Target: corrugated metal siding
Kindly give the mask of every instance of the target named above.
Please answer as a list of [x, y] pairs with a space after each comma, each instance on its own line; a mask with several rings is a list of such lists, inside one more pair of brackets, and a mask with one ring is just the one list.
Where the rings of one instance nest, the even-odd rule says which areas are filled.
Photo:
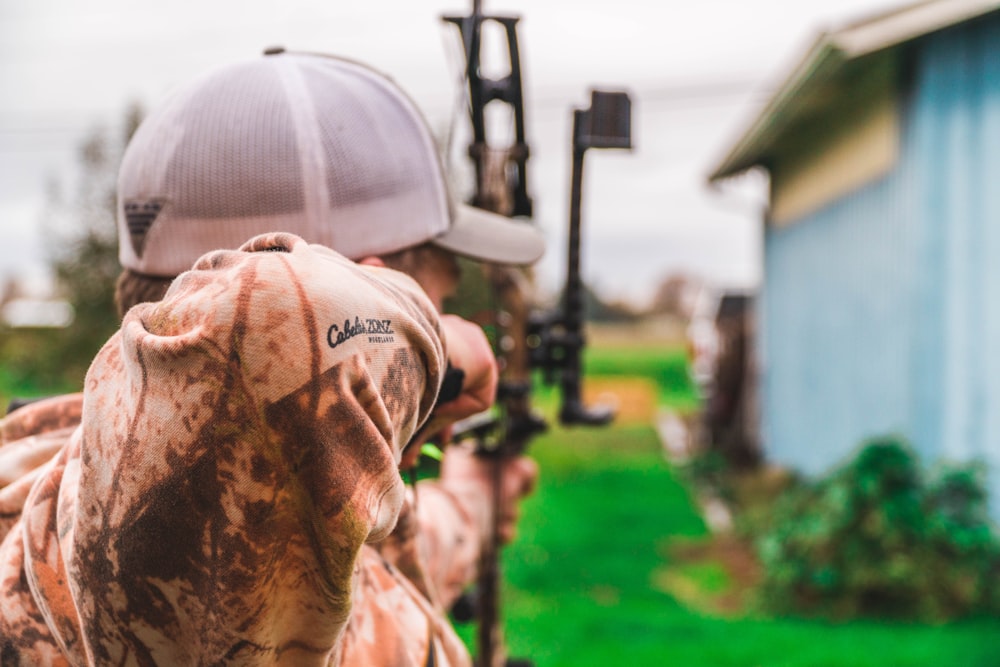
[[815, 473], [844, 458], [865, 438], [894, 432], [904, 434], [929, 461], [976, 457], [991, 461], [995, 502], [1000, 496], [1000, 15], [996, 14], [928, 36], [916, 44], [912, 86], [902, 105], [902, 142], [899, 163], [891, 174], [790, 227], [768, 230], [765, 238], [764, 329], [764, 423], [766, 443], [773, 458]]
[[912, 303], [917, 267], [918, 230], [913, 223], [913, 205], [899, 171], [789, 228], [767, 231], [765, 242], [764, 316], [766, 321], [765, 438], [773, 458], [815, 473], [838, 461], [865, 438], [890, 432], [905, 432], [912, 419], [911, 401], [913, 341], [909, 333], [914, 327]]
[[1000, 16], [995, 15], [930, 36], [921, 47], [914, 101], [914, 159], [919, 163], [924, 222], [936, 242], [924, 248], [924, 261], [937, 263], [938, 284], [925, 286], [927, 308], [940, 319], [939, 349], [927, 349], [939, 357], [939, 386], [925, 386], [923, 393], [929, 396], [937, 388], [938, 402], [921, 406], [940, 414], [936, 428], [917, 433], [927, 448], [944, 458], [956, 460], [979, 459], [990, 462], [994, 505], [1000, 515], [1000, 267], [1000, 139]]

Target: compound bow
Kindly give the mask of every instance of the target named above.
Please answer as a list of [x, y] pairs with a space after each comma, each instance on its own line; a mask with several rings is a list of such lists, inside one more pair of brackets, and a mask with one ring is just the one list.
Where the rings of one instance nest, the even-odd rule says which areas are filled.
[[[545, 382], [561, 386], [560, 423], [567, 424], [606, 425], [614, 416], [610, 409], [585, 407], [581, 398], [581, 355], [585, 342], [583, 331], [583, 285], [580, 272], [580, 208], [584, 152], [589, 148], [631, 148], [629, 96], [622, 92], [591, 91], [591, 108], [574, 110], [573, 159], [566, 285], [561, 308], [545, 313], [532, 312], [528, 298], [529, 282], [524, 272], [512, 267], [485, 265], [485, 277], [500, 307], [493, 309], [494, 341], [501, 370], [497, 401], [500, 416], [470, 421], [455, 430], [477, 436], [479, 454], [493, 461], [493, 526], [483, 550], [473, 602], [466, 598], [455, 610], [456, 617], [474, 617], [477, 621], [477, 666], [484, 667], [531, 663], [507, 659], [501, 627], [498, 516], [502, 459], [522, 455], [533, 436], [545, 430], [548, 424], [530, 408], [532, 369], [541, 369]], [[474, 0], [471, 16], [442, 16], [444, 21], [458, 26], [462, 39], [466, 64], [465, 71], [472, 135], [468, 153], [475, 167], [476, 185], [470, 204], [511, 217], [531, 217], [532, 201], [527, 190], [527, 161], [529, 153], [525, 130], [521, 72], [516, 29], [519, 17], [482, 14], [480, 0]], [[482, 26], [486, 21], [498, 24], [505, 30], [510, 68], [509, 74], [499, 80], [481, 76]], [[498, 149], [487, 141], [486, 105], [494, 102], [508, 105], [513, 115], [515, 135], [512, 145]]]

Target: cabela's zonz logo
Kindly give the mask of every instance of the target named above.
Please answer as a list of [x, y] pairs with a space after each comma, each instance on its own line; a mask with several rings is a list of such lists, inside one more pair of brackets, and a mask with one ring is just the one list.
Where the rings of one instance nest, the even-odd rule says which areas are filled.
[[327, 341], [330, 348], [335, 348], [346, 341], [356, 336], [367, 335], [369, 343], [390, 343], [394, 341], [394, 333], [391, 320], [367, 318], [363, 320], [356, 316], [353, 321], [346, 319], [342, 328], [335, 324], [331, 325], [327, 333]]

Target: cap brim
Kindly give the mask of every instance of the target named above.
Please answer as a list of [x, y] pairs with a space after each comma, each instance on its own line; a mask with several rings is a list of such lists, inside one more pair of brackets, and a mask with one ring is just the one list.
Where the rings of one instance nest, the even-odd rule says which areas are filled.
[[454, 253], [476, 260], [500, 264], [526, 265], [537, 261], [545, 251], [544, 238], [535, 225], [463, 204], [455, 204], [454, 209], [454, 219], [451, 226], [447, 231], [431, 240], [435, 244]]

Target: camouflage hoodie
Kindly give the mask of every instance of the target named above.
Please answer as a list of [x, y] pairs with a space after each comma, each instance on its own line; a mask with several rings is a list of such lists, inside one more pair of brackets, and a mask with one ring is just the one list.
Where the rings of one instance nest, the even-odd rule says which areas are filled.
[[134, 307], [91, 366], [84, 389], [82, 422], [54, 459], [2, 491], [25, 487], [23, 509], [0, 544], [0, 660], [1, 664], [270, 665], [338, 665], [349, 621], [348, 652], [393, 664], [466, 664], [468, 657], [436, 606], [367, 544], [384, 538], [394, 528], [406, 494], [397, 469], [401, 449], [432, 409], [445, 361], [436, 314], [415, 283], [395, 271], [357, 265], [328, 250], [284, 233], [254, 238], [238, 251], [211, 252], [176, 281], [163, 301]]

